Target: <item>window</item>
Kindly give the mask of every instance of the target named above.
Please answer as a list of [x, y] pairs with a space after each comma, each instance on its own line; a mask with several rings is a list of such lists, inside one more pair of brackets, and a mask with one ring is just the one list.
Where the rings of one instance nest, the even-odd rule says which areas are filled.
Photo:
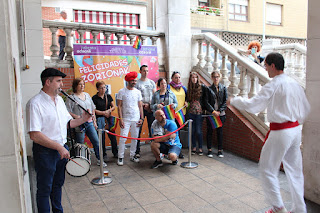
[[229, 19], [231, 20], [248, 21], [248, 0], [230, 0], [229, 3]]
[[272, 25], [276, 25], [280, 26], [282, 23], [282, 5], [274, 4], [270, 3], [266, 3], [266, 23]]
[[199, 6], [207, 6], [208, 8], [209, 4], [209, 0], [199, 0]]

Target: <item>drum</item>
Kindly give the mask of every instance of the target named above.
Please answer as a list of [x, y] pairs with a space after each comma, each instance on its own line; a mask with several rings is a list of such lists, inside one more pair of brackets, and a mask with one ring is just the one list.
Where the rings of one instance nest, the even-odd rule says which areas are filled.
[[[86, 145], [77, 143], [74, 148], [73, 153], [74, 153], [73, 156], [69, 157], [74, 161], [69, 160], [66, 165], [66, 170], [68, 174], [72, 176], [79, 177], [86, 175], [90, 170], [91, 162], [91, 157], [89, 148]], [[78, 163], [79, 165], [75, 164]]]

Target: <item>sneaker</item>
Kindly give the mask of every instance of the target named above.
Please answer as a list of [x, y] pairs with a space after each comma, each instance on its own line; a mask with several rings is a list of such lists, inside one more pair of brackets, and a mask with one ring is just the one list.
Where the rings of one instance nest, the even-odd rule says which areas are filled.
[[180, 152], [179, 157], [180, 159], [184, 159], [184, 155]]
[[160, 159], [163, 160], [165, 155], [162, 153], [160, 153]]
[[130, 161], [134, 162], [139, 163], [139, 157], [138, 159], [135, 155], [134, 157], [130, 157]]
[[291, 213], [287, 211], [285, 207], [282, 208], [277, 210], [276, 210], [273, 208], [272, 208], [269, 210], [264, 213]]
[[177, 165], [178, 164], [178, 160], [174, 160], [176, 161], [172, 161], [172, 165]]
[[117, 165], [119, 166], [123, 166], [124, 162], [123, 164], [123, 158], [118, 158]]
[[224, 156], [222, 152], [223, 151], [218, 151], [217, 156], [221, 158], [225, 157]]
[[192, 150], [191, 153], [193, 155], [197, 154], [195, 153], [197, 152]]
[[140, 153], [136, 153], [135, 156], [136, 158], [140, 158], [141, 157]]
[[203, 151], [199, 151], [198, 154], [200, 156], [204, 155], [203, 154]]
[[212, 151], [208, 151], [207, 157], [212, 158], [213, 158], [213, 154]]
[[156, 160], [151, 167], [151, 169], [155, 169], [161, 166], [163, 166], [162, 160], [158, 161]]
[[[103, 160], [103, 167], [107, 167], [107, 165]], [[97, 160], [97, 165], [100, 166], [100, 160]]]

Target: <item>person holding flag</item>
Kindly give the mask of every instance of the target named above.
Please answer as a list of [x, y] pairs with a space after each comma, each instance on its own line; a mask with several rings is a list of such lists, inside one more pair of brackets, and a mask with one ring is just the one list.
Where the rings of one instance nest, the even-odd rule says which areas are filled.
[[[176, 109], [176, 108], [178, 104], [177, 99], [174, 93], [168, 89], [167, 88], [167, 83], [165, 78], [159, 78], [159, 80], [157, 82], [157, 87], [160, 89], [153, 94], [151, 102], [151, 108], [154, 113], [158, 110], [161, 109], [165, 111], [171, 111], [170, 108], [174, 109], [172, 110]], [[174, 120], [175, 118], [174, 112], [173, 115], [169, 117], [167, 117], [167, 119]], [[168, 113], [171, 114], [173, 113]]]
[[[195, 72], [191, 72], [189, 77], [187, 95], [187, 100], [190, 106], [189, 107], [188, 111], [189, 119], [193, 119], [192, 126], [192, 154], [196, 154], [197, 144], [196, 146], [196, 141], [198, 138], [198, 149], [199, 147], [198, 153], [200, 156], [203, 155], [203, 151], [202, 146], [203, 142], [202, 129], [202, 122], [203, 120], [202, 115], [202, 111], [206, 109], [208, 104], [206, 97], [205, 99], [206, 92], [204, 91], [208, 89], [208, 88], [200, 82], [199, 78], [198, 73]], [[179, 115], [178, 112], [177, 115]]]
[[[217, 71], [212, 71], [211, 76], [213, 83], [209, 88], [207, 91], [206, 98], [208, 103], [206, 107], [206, 111], [208, 112], [216, 118], [214, 119], [208, 117], [207, 122], [207, 146], [208, 152], [207, 156], [211, 158], [213, 157], [212, 148], [212, 132], [214, 132], [209, 130], [213, 128], [212, 121], [217, 120], [221, 120], [222, 125], [223, 125], [226, 119], [226, 115], [225, 111], [227, 107], [226, 101], [227, 101], [228, 96], [226, 87], [222, 84], [220, 82], [220, 73]], [[223, 127], [219, 125], [217, 125], [221, 127], [216, 128], [217, 137], [218, 141], [218, 149], [217, 156], [221, 158], [225, 157], [224, 156], [222, 150], [223, 152]]]

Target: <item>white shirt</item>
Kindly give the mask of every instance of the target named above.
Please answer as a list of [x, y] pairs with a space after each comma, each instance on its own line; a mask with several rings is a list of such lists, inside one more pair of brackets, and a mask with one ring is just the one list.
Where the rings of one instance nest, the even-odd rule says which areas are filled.
[[293, 79], [285, 74], [281, 74], [276, 76], [269, 82], [261, 88], [260, 92], [255, 96], [250, 99], [240, 97], [236, 97], [232, 99], [230, 103], [237, 108], [241, 110], [245, 110], [250, 113], [257, 113], [262, 111], [267, 108], [267, 118], [269, 122], [278, 123], [282, 123], [290, 121], [293, 122], [298, 121], [301, 125], [305, 120], [310, 111], [310, 105], [307, 99], [304, 91], [302, 87]]
[[154, 81], [153, 81], [149, 79], [145, 79], [147, 80], [143, 81], [140, 79], [139, 79], [136, 84], [135, 87], [139, 90], [141, 91], [142, 96], [142, 100], [144, 103], [148, 103], [150, 104], [152, 99], [153, 93], [153, 91], [156, 87]]
[[142, 96], [140, 91], [134, 87], [133, 90], [130, 90], [125, 87], [125, 88], [120, 89], [117, 95], [117, 100], [122, 100], [122, 115], [124, 120], [131, 121], [139, 121], [140, 117], [140, 112], [138, 102], [142, 100]]
[[41, 90], [40, 92], [28, 101], [26, 108], [26, 115], [27, 131], [29, 132], [38, 131], [42, 133], [52, 140], [58, 143], [63, 146], [66, 142], [67, 132], [67, 124], [70, 119], [72, 119], [71, 115], [67, 111], [65, 104], [63, 100], [60, 96], [56, 96], [55, 99], [56, 105], [53, 101], [50, 96]]

